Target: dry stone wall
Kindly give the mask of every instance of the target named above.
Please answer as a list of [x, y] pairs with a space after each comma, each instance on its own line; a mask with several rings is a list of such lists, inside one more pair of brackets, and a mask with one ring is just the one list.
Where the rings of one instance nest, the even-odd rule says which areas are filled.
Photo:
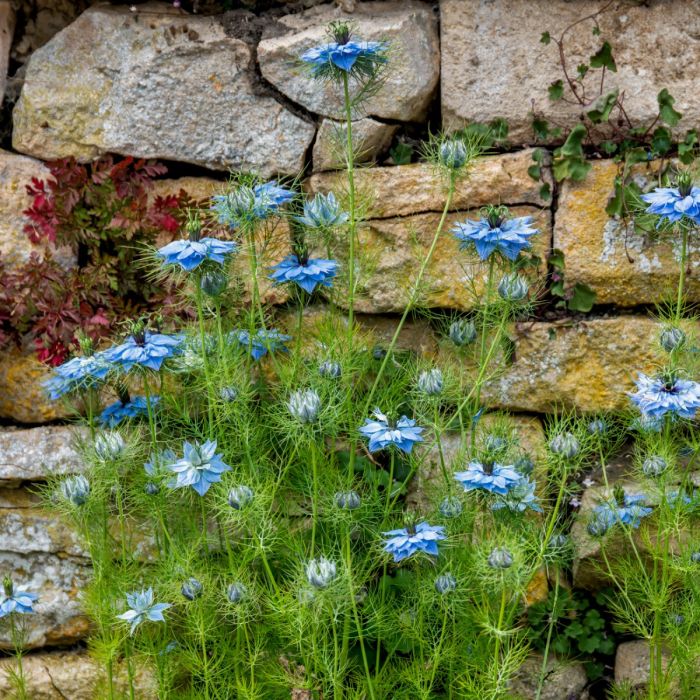
[[[380, 338], [391, 336], [394, 320], [381, 314], [402, 312], [413, 274], [427, 247], [446, 197], [437, 174], [424, 164], [394, 165], [387, 152], [397, 137], [505, 118], [510, 127], [508, 148], [481, 159], [456, 191], [447, 225], [490, 203], [506, 204], [518, 215], [532, 215], [541, 232], [533, 251], [542, 259], [532, 278], [546, 296], [548, 255], [556, 248], [565, 254], [567, 288], [584, 283], [596, 292], [596, 305], [589, 314], [552, 314], [512, 326], [513, 356], [508, 368], [483, 390], [487, 406], [511, 411], [540, 435], [539, 415], [566, 408], [589, 412], [626, 409], [633, 369], [649, 372], [658, 360], [653, 349], [660, 327], [645, 311], [674, 285], [679, 253], [674, 243], [641, 236], [605, 212], [619, 168], [612, 159], [596, 159], [585, 181], [556, 185], [551, 174], [551, 143], [545, 143], [540, 182], [529, 176], [536, 141], [531, 128], [533, 111], [566, 127], [577, 123], [578, 111], [547, 100], [547, 86], [559, 76], [556, 49], [538, 42], [544, 28], [557, 35], [576, 18], [596, 11], [602, 3], [592, 0], [473, 0], [280, 3], [268, 16], [239, 11], [219, 16], [189, 14], [165, 2], [141, 3], [133, 12], [128, 5], [0, 1], [0, 100], [4, 94], [11, 140], [0, 153], [0, 248], [5, 266], [17, 265], [41, 249], [29, 244], [23, 231], [31, 177], [46, 177], [45, 161], [70, 155], [84, 161], [106, 153], [165, 159], [189, 176], [157, 183], [158, 194], [185, 189], [197, 200], [220, 190], [230, 169], [253, 170], [265, 177], [304, 174], [303, 187], [310, 193], [343, 190], [343, 173], [337, 145], [344, 137], [342, 106], [330, 89], [320, 92], [293, 60], [305, 49], [321, 41], [328, 21], [348, 17], [364, 38], [391, 40], [395, 67], [384, 86], [352, 119], [360, 160], [381, 165], [357, 172], [358, 191], [371, 203], [360, 231], [363, 253], [374, 265], [363, 286], [357, 306], [361, 322]], [[0, 420], [16, 426], [0, 430], [0, 567], [22, 572], [28, 586], [42, 596], [28, 636], [31, 647], [70, 645], [83, 638], [89, 628], [78, 601], [79, 586], [89, 574], [89, 561], [77, 538], [46, 517], [32, 491], [32, 483], [81, 470], [70, 428], [49, 424], [69, 418], [64, 409], [46, 401], [41, 384], [49, 372], [24, 348], [0, 353]], [[685, 128], [700, 127], [700, 102], [694, 81], [700, 54], [700, 12], [685, 0], [618, 1], [600, 20], [602, 32], [614, 36], [618, 69], [611, 82], [625, 91], [628, 112], [640, 122], [654, 119], [657, 92], [665, 86], [676, 98]], [[473, 290], [466, 284], [473, 262], [445, 235], [429, 268], [422, 305], [449, 311], [471, 309]], [[90, 697], [95, 669], [83, 654], [34, 653], [28, 666], [36, 697]], [[440, 354], [440, 340], [428, 322], [407, 325], [400, 343], [432, 358]], [[596, 551], [582, 532], [578, 584], [592, 585]], [[688, 289], [689, 301], [700, 301], [700, 247], [691, 240]], [[573, 64], [595, 48], [593, 39], [574, 31], [568, 35]], [[569, 697], [579, 697], [585, 684], [579, 669], [561, 681]], [[638, 165], [634, 176], [647, 184], [657, 174], [658, 163]], [[263, 296], [271, 305], [286, 301], [281, 291], [265, 286]], [[543, 197], [541, 184], [548, 184], [554, 197]], [[585, 510], [593, 501], [593, 491], [583, 498]], [[287, 246], [270, 253], [280, 258]]]

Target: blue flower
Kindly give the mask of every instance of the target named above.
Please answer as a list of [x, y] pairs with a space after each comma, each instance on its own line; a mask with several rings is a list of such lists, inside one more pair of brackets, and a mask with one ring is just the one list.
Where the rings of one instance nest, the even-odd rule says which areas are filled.
[[365, 424], [360, 428], [360, 432], [370, 440], [368, 445], [370, 452], [375, 452], [393, 444], [400, 450], [406, 453], [411, 453], [414, 443], [423, 441], [421, 434], [425, 428], [416, 426], [416, 422], [403, 415], [395, 424], [376, 408], [373, 414], [375, 420], [365, 418]]
[[219, 223], [224, 224], [233, 229], [257, 221], [264, 220], [277, 213], [280, 207], [294, 198], [294, 192], [280, 186], [275, 180], [266, 183], [253, 186], [241, 185], [229, 193], [212, 196], [212, 209], [217, 215]]
[[191, 487], [201, 496], [205, 496], [212, 483], [220, 482], [222, 473], [230, 471], [231, 467], [224, 463], [220, 455], [216, 454], [217, 442], [209, 440], [202, 444], [185, 442], [183, 448], [184, 454], [183, 458], [170, 465], [169, 469], [178, 475], [173, 486], [176, 488]]
[[491, 506], [492, 510], [499, 510], [505, 508], [514, 512], [523, 512], [529, 508], [537, 512], [542, 512], [538, 499], [535, 493], [536, 484], [527, 477], [522, 477], [519, 481], [514, 484], [505, 495], [499, 497], [499, 499]]
[[54, 376], [44, 382], [43, 386], [47, 389], [50, 399], [55, 400], [68, 393], [93, 386], [105, 379], [110, 369], [109, 363], [105, 359], [102, 353], [97, 353], [92, 355], [75, 357], [54, 369]]
[[219, 240], [209, 237], [205, 237], [198, 240], [176, 240], [159, 249], [156, 254], [163, 259], [163, 265], [179, 265], [184, 271], [190, 271], [196, 268], [207, 259], [220, 264], [225, 262], [225, 256], [235, 252], [237, 248], [236, 242]]
[[349, 214], [341, 209], [339, 204], [336, 199], [334, 194], [331, 192], [326, 195], [320, 193], [315, 195], [314, 199], [304, 202], [304, 212], [303, 216], [295, 216], [294, 219], [308, 228], [313, 229], [329, 229], [336, 226], [340, 226], [348, 220]]
[[[120, 424], [122, 421], [141, 416], [148, 416], [148, 410], [146, 397], [142, 396], [136, 396], [129, 401], [123, 402], [120, 399], [105, 408], [101, 413], [98, 419], [102, 426], [113, 428]], [[160, 399], [156, 396], [151, 397], [151, 406], [154, 407]]]
[[288, 351], [284, 344], [292, 337], [281, 333], [275, 329], [268, 330], [259, 328], [251, 338], [249, 331], [245, 330], [233, 331], [229, 337], [237, 342], [246, 349], [250, 349], [251, 355], [255, 361], [259, 360], [269, 352], [274, 352], [278, 350]]
[[672, 224], [686, 217], [695, 223], [700, 223], [700, 188], [695, 186], [669, 188], [665, 187], [660, 187], [649, 193], [641, 195], [641, 199], [649, 205], [646, 212], [660, 216], [659, 225], [665, 218]]
[[485, 260], [493, 253], [497, 251], [510, 260], [514, 261], [523, 249], [530, 249], [530, 243], [529, 238], [539, 232], [531, 226], [533, 218], [529, 216], [506, 219], [501, 215], [490, 215], [477, 221], [469, 220], [455, 225], [452, 230], [455, 236], [461, 243], [460, 248], [465, 250], [472, 244], [481, 260]]
[[456, 472], [453, 477], [464, 487], [464, 491], [483, 490], [505, 496], [511, 488], [521, 480], [521, 475], [510, 465], [504, 465], [497, 463], [483, 463], [475, 460], [468, 463], [466, 471]]
[[179, 353], [182, 340], [181, 335], [170, 335], [154, 333], [146, 331], [128, 337], [124, 342], [107, 350], [103, 354], [106, 360], [120, 366], [124, 371], [128, 371], [134, 367], [145, 368], [157, 371], [161, 368], [163, 361]]
[[601, 523], [601, 527], [606, 524], [608, 528], [617, 522], [636, 528], [640, 526], [641, 519], [651, 514], [652, 509], [646, 506], [646, 496], [643, 494], [624, 494], [621, 504], [614, 500], [602, 503], [593, 510], [593, 521]]
[[335, 277], [337, 270], [337, 264], [336, 260], [318, 259], [300, 259], [295, 255], [290, 255], [273, 267], [270, 277], [277, 284], [294, 282], [310, 295], [317, 286], [331, 287], [331, 280]]
[[671, 490], [666, 495], [666, 500], [668, 504], [672, 509], [679, 505], [689, 505], [693, 503], [693, 498], [685, 492], [681, 490]]
[[29, 614], [34, 613], [33, 604], [40, 598], [37, 594], [21, 590], [16, 591], [10, 578], [6, 577], [3, 581], [4, 595], [0, 601], [0, 619], [13, 613], [24, 614]]
[[130, 609], [116, 617], [119, 619], [125, 620], [130, 623], [130, 634], [133, 634], [138, 625], [147, 620], [158, 622], [164, 621], [163, 611], [172, 606], [168, 603], [154, 603], [154, 596], [152, 588], [148, 588], [139, 592], [126, 593], [127, 603]]
[[667, 376], [651, 377], [639, 372], [639, 377], [636, 382], [637, 392], [629, 394], [631, 399], [644, 415], [659, 418], [669, 414], [684, 418], [693, 418], [700, 405], [700, 384], [690, 380], [683, 380], [672, 374]]
[[434, 556], [438, 556], [438, 548], [437, 541], [446, 539], [443, 526], [433, 526], [423, 521], [414, 528], [405, 528], [384, 532], [384, 536], [389, 538], [384, 545], [384, 550], [393, 555], [394, 562], [398, 562], [416, 553], [421, 551]]
[[358, 60], [379, 64], [385, 63], [387, 59], [384, 53], [388, 47], [385, 42], [346, 41], [342, 42], [332, 42], [308, 49], [301, 56], [301, 60], [311, 65], [313, 75], [318, 76], [327, 74], [329, 68], [335, 67], [346, 72], [350, 72]]

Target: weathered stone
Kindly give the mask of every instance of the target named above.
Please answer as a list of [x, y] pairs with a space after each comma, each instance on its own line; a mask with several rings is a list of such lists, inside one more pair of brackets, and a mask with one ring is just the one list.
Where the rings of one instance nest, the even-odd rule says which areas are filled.
[[10, 0], [0, 0], [0, 106], [3, 100], [8, 70], [10, 54], [15, 25], [15, 12]]
[[[101, 666], [85, 652], [72, 651], [68, 652], [33, 653], [23, 657], [23, 670], [26, 683], [27, 696], [33, 700], [91, 700], [95, 698], [107, 696], [105, 668]], [[141, 700], [153, 700], [157, 698], [157, 685], [153, 673], [145, 668], [136, 668], [135, 683], [136, 696]], [[13, 686], [10, 680], [10, 674], [16, 663], [13, 658], [0, 659], [0, 696], [12, 698]], [[119, 697], [127, 697], [129, 692], [128, 671], [125, 663], [114, 665], [114, 689]]]
[[[550, 653], [546, 668], [546, 677], [540, 696], [541, 700], [583, 700], [583, 693], [588, 681], [584, 667], [581, 663], [559, 661], [554, 655]], [[541, 654], [532, 654], [523, 664], [511, 682], [509, 690], [512, 697], [527, 700], [535, 697], [544, 659]]]
[[254, 170], [265, 176], [281, 173], [297, 173], [303, 166], [305, 153], [315, 133], [315, 126], [293, 114], [272, 97], [260, 94], [255, 85], [253, 50], [241, 40], [228, 36], [217, 18], [181, 14], [163, 2], [140, 7], [149, 14], [131, 13], [128, 7], [95, 6], [86, 11], [77, 20], [34, 53], [28, 65], [23, 91], [14, 111], [13, 145], [17, 150], [49, 159], [71, 155], [86, 161], [106, 152], [179, 160], [221, 170], [235, 169]]
[[[547, 86], [563, 77], [556, 44], [544, 45], [538, 40], [545, 29], [555, 38], [570, 24], [599, 10], [602, 4], [595, 0], [530, 0], [486, 1], [440, 0], [442, 52], [441, 100], [444, 127], [451, 131], [471, 122], [488, 122], [497, 117], [504, 118], [510, 126], [508, 140], [521, 144], [535, 142], [531, 124], [533, 111], [565, 127], [577, 125], [579, 113], [592, 107], [577, 108], [562, 100], [549, 101]], [[600, 36], [592, 34], [592, 23], [582, 24], [566, 35], [565, 52], [570, 71], [596, 53], [606, 38], [612, 45], [617, 67], [617, 73], [606, 72], [606, 91], [617, 87], [624, 92], [625, 111], [635, 126], [648, 126], [658, 113], [657, 94], [665, 87], [676, 99], [675, 107], [685, 115], [681, 127], [690, 128], [700, 125], [700, 101], [694, 88], [693, 68], [700, 57], [700, 18], [693, 3], [642, 3], [625, 1], [599, 16]], [[596, 91], [601, 72], [593, 70], [586, 80], [589, 94]]]
[[341, 86], [333, 83], [314, 80], [304, 66], [297, 65], [301, 54], [307, 49], [328, 42], [327, 26], [330, 21], [344, 19], [352, 22], [355, 36], [367, 41], [388, 41], [391, 46], [390, 64], [380, 90], [361, 105], [362, 116], [409, 121], [418, 121], [424, 117], [438, 82], [440, 52], [436, 18], [429, 5], [411, 0], [399, 2], [370, 2], [358, 4], [352, 14], [346, 14], [339, 8], [326, 5], [300, 13], [281, 17], [274, 26], [267, 28], [258, 47], [258, 57], [262, 76], [289, 98], [312, 112], [336, 119], [345, 118]]
[[51, 369], [39, 361], [34, 354], [26, 354], [13, 349], [7, 349], [0, 352], [0, 418], [10, 419], [17, 422], [31, 424], [44, 423], [69, 416], [71, 411], [61, 401], [50, 401], [42, 384], [51, 376]]
[[[347, 134], [345, 123], [323, 118], [319, 127], [313, 149], [313, 171], [319, 171], [345, 168], [345, 158]], [[355, 162], [362, 163], [372, 162], [388, 148], [394, 135], [398, 129], [397, 125], [385, 124], [369, 118], [364, 118], [352, 122], [352, 138], [354, 158]]]
[[[649, 681], [650, 665], [650, 649], [648, 640], [634, 640], [621, 643], [617, 648], [615, 656], [614, 679], [616, 684], [624, 684], [633, 690], [639, 691], [644, 689]], [[669, 655], [665, 650], [662, 654], [662, 666], [665, 672], [669, 663]]]
[[632, 389], [636, 371], [654, 372], [660, 359], [655, 349], [661, 325], [653, 320], [639, 316], [622, 316], [615, 318], [599, 318], [576, 321], [569, 319], [560, 323], [528, 322], [517, 325], [513, 336], [515, 350], [512, 364], [506, 368], [503, 374], [487, 384], [482, 395], [489, 405], [516, 411], [549, 412], [566, 408], [587, 411], [622, 410], [630, 406], [626, 392]]
[[[368, 201], [367, 219], [386, 218], [428, 212], [439, 212], [444, 208], [446, 193], [446, 178], [430, 166], [423, 163], [402, 166], [361, 169], [355, 173], [356, 188], [362, 201]], [[528, 204], [545, 207], [550, 203], [541, 197], [540, 190], [541, 184], [530, 177], [527, 172], [532, 163], [532, 148], [518, 152], [479, 158], [467, 175], [457, 182], [451, 206], [452, 210], [472, 209], [491, 204]], [[311, 193], [333, 191], [340, 195], [348, 188], [344, 173], [315, 174], [305, 182]], [[551, 175], [547, 161], [543, 161], [543, 180], [551, 184]]]
[[28, 429], [0, 429], [0, 486], [15, 486], [24, 481], [44, 480], [48, 477], [81, 472], [85, 468], [81, 458], [74, 448], [75, 429], [62, 426], [48, 426]]
[[[358, 264], [359, 273], [355, 309], [367, 313], [400, 312], [404, 309], [410, 297], [418, 270], [427, 255], [440, 219], [436, 212], [388, 219], [373, 219], [361, 225], [358, 232], [359, 246]], [[460, 251], [458, 242], [449, 230], [456, 222], [478, 216], [478, 212], [462, 211], [447, 215], [444, 227], [422, 281], [422, 288], [418, 303], [422, 307], [468, 310], [474, 308], [486, 288], [487, 268], [472, 250]], [[548, 212], [529, 207], [514, 207], [510, 210], [514, 216], [532, 215], [541, 234], [534, 239], [533, 251], [543, 261], [538, 272], [542, 279], [545, 273], [545, 258], [550, 246], [551, 232]], [[346, 245], [343, 238], [335, 255], [345, 255]], [[340, 295], [336, 301], [341, 306], [346, 305], [346, 296]], [[532, 280], [535, 276], [531, 272], [527, 274]]]
[[[586, 180], [578, 183], [567, 181], [562, 184], [555, 222], [554, 247], [561, 249], [565, 257], [565, 278], [567, 287], [582, 282], [595, 290], [597, 303], [627, 306], [658, 303], [663, 296], [674, 298], [677, 289], [681, 251], [680, 236], [665, 237], [656, 241], [635, 231], [633, 223], [626, 225], [619, 219], [609, 217], [605, 210], [608, 201], [614, 194], [614, 181], [618, 171], [618, 164], [611, 160], [593, 162]], [[692, 234], [689, 238], [686, 290], [689, 301], [700, 301], [700, 245]], [[659, 162], [635, 166], [634, 178], [645, 190], [653, 184]]]

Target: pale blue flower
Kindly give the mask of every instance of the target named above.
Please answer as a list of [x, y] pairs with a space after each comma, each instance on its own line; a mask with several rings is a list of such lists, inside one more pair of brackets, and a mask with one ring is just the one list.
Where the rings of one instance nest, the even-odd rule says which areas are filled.
[[118, 619], [124, 620], [130, 623], [130, 634], [133, 634], [138, 625], [148, 620], [156, 622], [164, 622], [163, 611], [172, 606], [168, 603], [154, 603], [154, 594], [152, 588], [148, 588], [139, 592], [126, 593], [126, 598], [129, 609], [124, 613], [117, 616]]
[[332, 279], [336, 276], [338, 263], [334, 260], [305, 258], [301, 259], [294, 255], [290, 255], [272, 268], [270, 278], [277, 284], [294, 283], [310, 294], [315, 290], [317, 286], [330, 287]]
[[[148, 415], [147, 399], [143, 396], [136, 396], [125, 402], [118, 400], [105, 408], [100, 414], [98, 418], [99, 423], [104, 427], [114, 428], [124, 421], [129, 419]], [[158, 396], [154, 396], [150, 399], [152, 409], [160, 400]]]
[[6, 577], [3, 581], [4, 595], [0, 601], [0, 619], [13, 613], [22, 614], [34, 614], [33, 605], [39, 598], [38, 594], [15, 589], [10, 577]]
[[503, 465], [495, 462], [491, 463], [474, 460], [468, 463], [466, 471], [455, 472], [454, 477], [463, 487], [466, 492], [474, 490], [485, 490], [500, 495], [506, 495], [511, 488], [521, 480], [521, 476], [512, 465]]
[[700, 222], [700, 188], [695, 186], [685, 187], [659, 187], [649, 193], [641, 195], [641, 199], [649, 205], [646, 212], [660, 216], [659, 224], [665, 219], [671, 223], [675, 223], [685, 217], [689, 219], [696, 224]]
[[106, 360], [117, 365], [124, 371], [128, 371], [134, 367], [158, 371], [165, 360], [179, 353], [182, 340], [181, 335], [170, 335], [154, 333], [146, 331], [128, 337], [124, 342], [107, 350], [103, 354]]
[[[614, 524], [619, 522], [624, 525], [629, 525], [635, 529], [639, 527], [641, 519], [651, 514], [652, 509], [646, 506], [646, 496], [642, 494], [629, 494], [625, 493], [619, 504], [615, 499], [601, 503], [593, 511], [593, 518], [588, 528], [591, 535], [603, 534]], [[594, 532], [592, 526], [593, 524], [601, 532]]]
[[690, 380], [685, 380], [673, 375], [652, 377], [639, 372], [639, 377], [636, 381], [637, 391], [629, 394], [631, 399], [644, 415], [660, 418], [668, 414], [674, 415], [682, 418], [693, 418], [700, 405], [700, 384]]
[[221, 474], [231, 470], [231, 467], [224, 463], [220, 455], [216, 454], [217, 442], [209, 440], [202, 444], [197, 443], [192, 444], [185, 440], [183, 447], [184, 454], [183, 458], [170, 465], [169, 469], [177, 474], [174, 488], [192, 487], [200, 496], [204, 496], [212, 484], [221, 481]]
[[414, 527], [404, 528], [383, 532], [384, 536], [389, 538], [385, 543], [384, 550], [393, 555], [394, 562], [398, 562], [409, 557], [418, 552], [424, 552], [435, 557], [439, 554], [437, 542], [446, 538], [443, 526], [433, 526], [423, 522]]
[[226, 256], [235, 253], [238, 247], [236, 243], [231, 241], [224, 241], [209, 237], [205, 237], [197, 240], [176, 240], [159, 249], [156, 254], [163, 259], [163, 265], [179, 265], [184, 271], [191, 271], [207, 260], [221, 264], [225, 262]]
[[212, 197], [212, 209], [217, 215], [218, 221], [232, 229], [266, 219], [276, 214], [283, 205], [292, 200], [294, 196], [293, 192], [281, 186], [274, 180], [266, 183], [253, 186], [242, 185], [228, 193]]
[[65, 394], [95, 386], [104, 380], [110, 370], [110, 366], [101, 352], [86, 356], [77, 356], [54, 369], [54, 375], [43, 383], [51, 400], [56, 400]]
[[280, 350], [284, 352], [289, 352], [284, 343], [291, 340], [291, 336], [283, 334], [275, 329], [268, 330], [264, 329], [258, 329], [252, 337], [247, 330], [243, 330], [233, 331], [229, 337], [237, 342], [243, 347], [250, 350], [251, 355], [255, 361], [259, 360], [269, 352], [274, 352]]
[[336, 199], [334, 194], [331, 192], [326, 195], [319, 193], [311, 200], [304, 202], [304, 215], [292, 217], [297, 221], [310, 229], [321, 229], [326, 230], [344, 224], [349, 218], [349, 214], [341, 209], [339, 202]]
[[498, 252], [508, 259], [514, 261], [522, 250], [531, 248], [529, 238], [540, 232], [531, 226], [533, 218], [529, 216], [507, 219], [500, 215], [496, 215], [477, 220], [467, 220], [454, 226], [452, 230], [455, 236], [461, 243], [460, 248], [465, 249], [473, 245], [480, 259], [487, 260], [493, 252]]
[[311, 48], [304, 52], [301, 56], [302, 61], [311, 65], [313, 76], [326, 76], [333, 67], [345, 72], [351, 72], [358, 61], [371, 64], [372, 66], [385, 63], [387, 59], [385, 55], [388, 46], [385, 42], [369, 41], [358, 41], [342, 40], [338, 42], [332, 42]]
[[390, 446], [394, 445], [400, 450], [406, 453], [411, 453], [414, 443], [423, 441], [421, 434], [425, 428], [416, 426], [416, 422], [404, 416], [394, 423], [376, 408], [373, 413], [374, 419], [365, 419], [365, 424], [360, 428], [360, 432], [369, 439], [369, 452], [375, 452]]

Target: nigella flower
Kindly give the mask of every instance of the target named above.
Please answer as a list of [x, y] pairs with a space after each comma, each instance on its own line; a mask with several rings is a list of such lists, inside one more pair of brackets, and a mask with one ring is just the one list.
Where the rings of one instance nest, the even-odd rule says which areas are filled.
[[230, 337], [235, 340], [243, 347], [250, 350], [251, 355], [255, 361], [259, 360], [269, 352], [273, 352], [279, 350], [286, 352], [288, 351], [284, 344], [292, 337], [281, 333], [275, 329], [270, 330], [260, 329], [252, 336], [245, 330], [233, 331]]
[[117, 432], [105, 432], [97, 435], [94, 442], [94, 448], [97, 455], [101, 460], [106, 461], [117, 459], [126, 448], [126, 444], [121, 434]]
[[637, 391], [629, 394], [631, 399], [644, 415], [660, 418], [668, 414], [684, 418], [693, 418], [700, 405], [700, 384], [690, 380], [685, 380], [672, 373], [655, 377], [650, 377], [640, 372], [636, 383]]
[[56, 400], [66, 394], [93, 386], [104, 380], [111, 367], [100, 352], [92, 355], [75, 357], [54, 369], [54, 375], [43, 383], [51, 400]]
[[536, 484], [527, 477], [523, 477], [511, 487], [505, 495], [499, 497], [497, 501], [491, 506], [492, 510], [499, 510], [505, 508], [513, 512], [523, 512], [529, 508], [537, 512], [543, 512], [535, 495]]
[[313, 559], [308, 562], [305, 568], [306, 576], [310, 584], [317, 588], [326, 588], [336, 577], [336, 563], [322, 556], [318, 559]]
[[602, 435], [606, 433], [608, 428], [607, 424], [605, 420], [598, 418], [600, 419], [595, 419], [589, 422], [587, 428], [589, 434], [594, 435]]
[[483, 490], [505, 496], [513, 486], [520, 481], [521, 475], [516, 472], [513, 466], [490, 462], [480, 462], [475, 460], [468, 463], [466, 471], [455, 472], [454, 477], [463, 487], [465, 491]]
[[281, 186], [275, 181], [264, 183], [253, 186], [241, 185], [229, 193], [212, 196], [212, 209], [217, 215], [219, 222], [228, 226], [233, 229], [257, 221], [264, 220], [277, 213], [282, 205], [292, 200], [294, 196], [293, 192]]
[[86, 477], [81, 475], [67, 477], [60, 485], [60, 492], [64, 499], [75, 506], [80, 506], [87, 502], [90, 492], [90, 484]]
[[385, 542], [384, 550], [393, 555], [394, 562], [398, 562], [409, 557], [418, 552], [424, 552], [433, 556], [438, 556], [438, 547], [437, 542], [446, 538], [443, 526], [431, 526], [426, 521], [415, 526], [384, 532], [384, 536], [390, 538]]
[[342, 509], [350, 510], [354, 510], [360, 507], [361, 503], [361, 498], [357, 491], [352, 490], [345, 492], [339, 492], [335, 494], [334, 499], [337, 506]]
[[488, 565], [492, 568], [497, 569], [506, 569], [513, 565], [513, 556], [507, 548], [503, 547], [497, 547], [492, 550], [487, 560]]
[[462, 504], [460, 500], [457, 496], [446, 496], [439, 505], [439, 511], [445, 518], [456, 518], [460, 516], [463, 510]]
[[242, 510], [254, 500], [254, 493], [252, 489], [246, 485], [241, 485], [231, 488], [228, 494], [228, 505], [237, 510]]
[[297, 221], [310, 229], [321, 229], [326, 230], [344, 224], [349, 218], [349, 214], [341, 209], [339, 202], [336, 199], [334, 194], [331, 192], [326, 195], [319, 193], [311, 200], [304, 202], [304, 215], [292, 217]]
[[421, 372], [417, 381], [418, 390], [422, 393], [431, 396], [439, 395], [442, 391], [443, 387], [443, 375], [439, 367]]
[[406, 453], [411, 453], [414, 443], [423, 441], [421, 434], [425, 428], [416, 426], [416, 421], [403, 416], [396, 422], [390, 421], [386, 415], [375, 409], [373, 413], [374, 419], [365, 419], [365, 424], [360, 428], [360, 432], [370, 440], [368, 445], [370, 452], [375, 452], [389, 446], [394, 445], [400, 450]]
[[34, 613], [33, 604], [40, 598], [37, 594], [21, 590], [15, 589], [12, 581], [9, 577], [5, 577], [3, 581], [4, 596], [0, 601], [0, 619], [12, 613], [25, 614], [29, 614]]
[[300, 258], [296, 255], [290, 255], [272, 268], [270, 278], [274, 280], [275, 284], [294, 283], [310, 294], [319, 286], [331, 287], [331, 280], [335, 277], [337, 270], [337, 262], [334, 260], [322, 259]]
[[[138, 396], [126, 401], [118, 400], [105, 408], [97, 419], [103, 427], [108, 427], [113, 428], [117, 426], [125, 420], [141, 416], [148, 416], [147, 398], [143, 396]], [[152, 408], [159, 402], [159, 397], [155, 396], [150, 399]]]
[[170, 470], [171, 465], [177, 461], [177, 456], [173, 450], [169, 449], [165, 449], [155, 453], [151, 453], [148, 461], [144, 463], [144, 469], [149, 476], [156, 477], [161, 476]]
[[291, 415], [296, 419], [302, 423], [311, 423], [315, 421], [321, 408], [321, 400], [317, 392], [312, 389], [293, 391], [287, 403], [287, 407]]
[[488, 207], [484, 210], [485, 216], [478, 221], [468, 220], [462, 223], [457, 223], [452, 230], [455, 236], [461, 243], [460, 247], [464, 249], [473, 245], [481, 260], [486, 260], [493, 252], [498, 252], [508, 259], [514, 261], [523, 249], [530, 249], [530, 237], [540, 232], [531, 226], [533, 218], [529, 216], [507, 219], [508, 210], [504, 207]]
[[657, 477], [664, 473], [668, 466], [666, 461], [661, 455], [652, 455], [645, 459], [642, 465], [642, 472], [647, 476], [652, 478]]
[[693, 502], [693, 498], [686, 493], [685, 491], [681, 490], [673, 490], [666, 493], [666, 501], [671, 508], [674, 508], [679, 505], [689, 505]]
[[689, 173], [681, 173], [678, 177], [677, 187], [658, 187], [652, 192], [641, 195], [641, 199], [649, 205], [646, 212], [660, 216], [659, 226], [664, 219], [673, 224], [685, 217], [697, 224], [700, 220], [700, 188], [693, 185]]
[[321, 363], [318, 368], [319, 374], [323, 377], [332, 379], [336, 379], [340, 377], [342, 373], [342, 369], [340, 363], [330, 360], [326, 360]]
[[231, 583], [227, 588], [227, 597], [229, 601], [233, 604], [237, 604], [244, 600], [247, 595], [247, 587], [243, 583], [239, 582]]
[[216, 454], [217, 441], [209, 440], [202, 444], [196, 443], [192, 444], [185, 440], [183, 447], [184, 456], [169, 467], [177, 476], [174, 484], [174, 488], [191, 487], [201, 496], [205, 496], [212, 483], [220, 482], [222, 473], [229, 471], [231, 467], [224, 463], [220, 455]]
[[508, 273], [499, 282], [497, 290], [500, 297], [506, 301], [515, 302], [523, 300], [527, 296], [529, 289], [528, 281], [517, 273]]
[[119, 619], [125, 620], [130, 623], [130, 634], [133, 634], [138, 625], [148, 620], [157, 622], [164, 621], [163, 611], [172, 606], [168, 603], [154, 603], [154, 594], [152, 588], [148, 588], [139, 592], [126, 593], [126, 597], [127, 603], [130, 609], [116, 617]]
[[616, 522], [636, 528], [640, 525], [641, 519], [651, 514], [652, 509], [646, 506], [646, 496], [642, 494], [631, 494], [621, 493], [612, 499], [597, 506], [593, 511], [592, 520], [588, 527], [589, 533], [595, 536], [604, 534]]
[[552, 452], [563, 457], [571, 459], [577, 455], [580, 450], [580, 445], [576, 436], [569, 432], [561, 433], [554, 436], [549, 443], [549, 447]]
[[473, 321], [465, 319], [459, 319], [451, 323], [448, 334], [450, 339], [456, 346], [464, 346], [474, 342], [477, 336], [477, 333], [475, 325]]
[[663, 330], [660, 336], [660, 344], [664, 350], [670, 353], [675, 351], [682, 347], [685, 343], [687, 338], [685, 332], [681, 329], [677, 327], [670, 327]]
[[464, 142], [460, 139], [449, 139], [440, 144], [438, 151], [438, 162], [442, 165], [449, 169], [458, 170], [464, 166], [467, 160], [468, 154], [467, 148]]
[[449, 572], [437, 577], [434, 584], [436, 590], [439, 594], [444, 595], [455, 590], [457, 585], [457, 579]]
[[165, 360], [175, 355], [179, 352], [182, 341], [181, 336], [161, 334], [138, 329], [122, 343], [107, 350], [103, 353], [105, 359], [119, 366], [123, 371], [128, 371], [134, 367], [158, 371]]
[[203, 589], [202, 583], [198, 579], [191, 577], [181, 585], [181, 593], [186, 600], [193, 601], [201, 596]]
[[163, 265], [178, 265], [185, 271], [192, 271], [207, 260], [221, 264], [225, 262], [226, 256], [235, 253], [238, 247], [235, 242], [219, 240], [211, 237], [197, 238], [196, 239], [182, 240], [176, 240], [159, 249], [156, 254], [163, 259]]

